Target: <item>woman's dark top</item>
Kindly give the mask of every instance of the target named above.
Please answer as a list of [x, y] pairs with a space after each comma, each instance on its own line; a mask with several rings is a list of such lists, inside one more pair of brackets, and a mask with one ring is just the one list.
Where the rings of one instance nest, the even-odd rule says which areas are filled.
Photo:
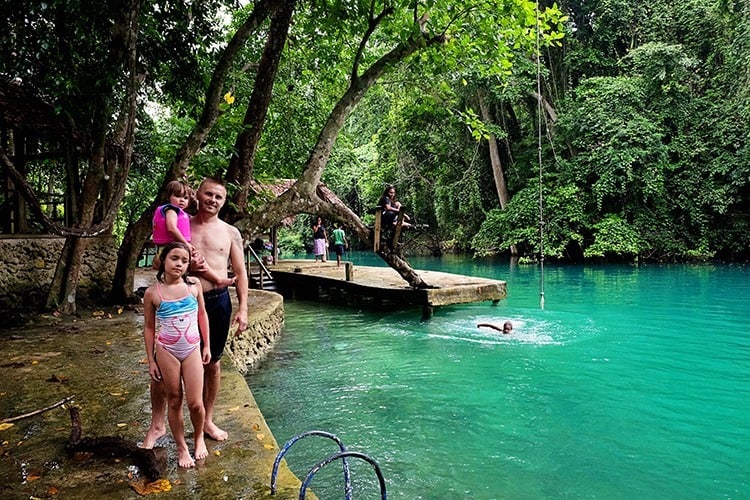
[[380, 201], [380, 205], [382, 208], [381, 220], [381, 224], [386, 225], [393, 225], [398, 217], [398, 211], [388, 209], [392, 206], [392, 202], [390, 198], [386, 196], [383, 196]]

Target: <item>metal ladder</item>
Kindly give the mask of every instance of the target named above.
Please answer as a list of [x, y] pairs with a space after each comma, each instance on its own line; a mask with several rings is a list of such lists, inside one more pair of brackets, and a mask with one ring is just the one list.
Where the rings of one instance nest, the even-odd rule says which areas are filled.
[[364, 453], [353, 451], [348, 451], [342, 441], [334, 434], [318, 430], [311, 430], [298, 435], [286, 442], [277, 455], [274, 463], [271, 478], [271, 495], [275, 494], [276, 490], [276, 482], [279, 466], [282, 459], [294, 443], [303, 438], [314, 435], [324, 437], [333, 440], [338, 444], [340, 451], [329, 456], [319, 462], [312, 467], [307, 474], [301, 485], [299, 499], [304, 500], [307, 489], [315, 474], [325, 466], [341, 458], [345, 485], [345, 500], [352, 500], [352, 489], [349, 465], [347, 459], [349, 457], [358, 458], [367, 462], [374, 467], [379, 483], [382, 500], [387, 500], [386, 486], [385, 481], [380, 468], [376, 461]]

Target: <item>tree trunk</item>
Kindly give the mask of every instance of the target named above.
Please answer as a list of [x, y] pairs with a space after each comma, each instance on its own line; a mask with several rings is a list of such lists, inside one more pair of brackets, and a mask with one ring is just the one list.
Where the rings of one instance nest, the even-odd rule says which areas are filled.
[[[496, 138], [492, 133], [488, 140], [491, 166], [501, 209], [504, 210], [510, 199], [503, 170]], [[482, 119], [485, 123], [492, 124], [493, 120], [487, 104], [484, 91], [478, 92], [478, 98]], [[512, 256], [518, 255], [518, 251], [516, 245], [510, 245], [510, 252]]]
[[227, 174], [227, 181], [243, 187], [234, 195], [234, 201], [241, 215], [246, 215], [248, 199], [254, 166], [254, 160], [264, 123], [271, 100], [273, 87], [276, 78], [278, 67], [288, 35], [296, 0], [288, 0], [281, 3], [280, 7], [272, 17], [269, 33], [259, 64], [257, 76], [243, 122], [243, 131], [238, 135], [235, 145], [236, 155], [232, 156]]
[[[505, 208], [509, 200], [508, 192], [503, 170], [496, 138], [494, 134], [490, 134], [488, 141], [490, 161], [498, 197], [501, 209]], [[484, 91], [479, 91], [478, 96], [479, 106], [483, 121], [488, 124], [493, 124], [493, 120], [487, 104]]]
[[[206, 139], [221, 114], [219, 106], [223, 93], [224, 84], [231, 67], [247, 40], [277, 7], [275, 0], [265, 0], [256, 4], [252, 13], [235, 34], [225, 48], [217, 64], [206, 92], [206, 100], [201, 116], [193, 129], [177, 152], [171, 168], [163, 180], [160, 189], [161, 194], [170, 181], [184, 177], [188, 165]], [[112, 302], [136, 302], [134, 292], [134, 269], [144, 243], [150, 234], [153, 213], [159, 204], [161, 199], [160, 194], [141, 214], [138, 220], [128, 227], [118, 253], [118, 258], [110, 296]]]
[[[104, 231], [110, 229], [124, 195], [133, 149], [137, 99], [140, 79], [136, 72], [137, 66], [136, 45], [138, 29], [138, 13], [140, 9], [140, 0], [132, 0], [122, 5], [120, 21], [113, 26], [109, 60], [106, 65], [115, 71], [121, 67], [127, 90], [121, 103], [119, 117], [111, 144], [107, 141], [108, 127], [115, 93], [113, 83], [108, 93], [101, 92], [98, 96], [100, 100], [92, 127], [93, 145], [83, 186], [78, 224], [79, 229], [93, 226], [98, 202], [104, 212], [100, 225]], [[59, 312], [70, 314], [76, 313], [76, 300], [79, 276], [87, 241], [77, 237], [68, 237], [55, 272], [55, 279], [48, 295], [47, 306], [56, 301]]]
[[57, 264], [54, 277], [47, 296], [46, 309], [54, 309], [64, 314], [77, 314], [77, 293], [83, 254], [87, 245], [87, 239], [69, 235], [66, 239]]
[[109, 302], [117, 304], [132, 303], [136, 303], [138, 300], [134, 293], [134, 285], [135, 271], [144, 243], [151, 233], [150, 218], [148, 224], [141, 224], [137, 223], [128, 227], [118, 251], [118, 259], [115, 269], [113, 285], [109, 297]]

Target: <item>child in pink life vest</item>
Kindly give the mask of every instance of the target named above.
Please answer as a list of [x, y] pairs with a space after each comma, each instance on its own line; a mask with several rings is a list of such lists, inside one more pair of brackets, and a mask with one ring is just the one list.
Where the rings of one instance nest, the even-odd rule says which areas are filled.
[[[153, 227], [153, 241], [157, 247], [157, 255], [159, 255], [161, 247], [171, 242], [179, 242], [185, 244], [189, 249], [191, 254], [195, 254], [195, 248], [191, 243], [190, 216], [184, 211], [191, 199], [192, 191], [186, 183], [176, 180], [168, 183], [165, 193], [165, 197], [169, 202], [158, 207], [154, 214], [152, 223]], [[219, 288], [224, 288], [233, 284], [235, 280], [234, 278], [221, 278], [211, 268], [201, 272], [201, 277], [215, 284]], [[155, 258], [153, 264], [154, 269], [158, 269], [160, 261]]]

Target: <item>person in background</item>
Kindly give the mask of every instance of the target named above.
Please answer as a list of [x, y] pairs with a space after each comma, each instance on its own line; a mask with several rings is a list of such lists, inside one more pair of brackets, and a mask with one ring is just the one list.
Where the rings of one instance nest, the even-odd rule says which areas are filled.
[[503, 333], [504, 334], [508, 334], [512, 333], [513, 327], [512, 322], [508, 320], [504, 322], [502, 328], [496, 325], [487, 323], [483, 323], [477, 324], [477, 328], [484, 327], [488, 327], [494, 329]]
[[[384, 227], [387, 227], [395, 225], [397, 221], [399, 212], [402, 206], [400, 202], [396, 200], [396, 191], [394, 186], [390, 185], [384, 191], [379, 202], [382, 211], [381, 218], [381, 222]], [[408, 222], [410, 219], [409, 215], [404, 214], [402, 223], [402, 227], [408, 228], [412, 225]]]
[[326, 251], [328, 244], [328, 240], [326, 230], [321, 217], [317, 217], [315, 224], [312, 225], [313, 235], [313, 252], [317, 263], [319, 256], [322, 262], [326, 262]]
[[336, 229], [332, 233], [333, 237], [334, 251], [336, 254], [337, 263], [337, 267], [340, 267], [341, 258], [345, 250], [348, 246], [348, 243], [345, 234], [342, 223], [339, 223]]

